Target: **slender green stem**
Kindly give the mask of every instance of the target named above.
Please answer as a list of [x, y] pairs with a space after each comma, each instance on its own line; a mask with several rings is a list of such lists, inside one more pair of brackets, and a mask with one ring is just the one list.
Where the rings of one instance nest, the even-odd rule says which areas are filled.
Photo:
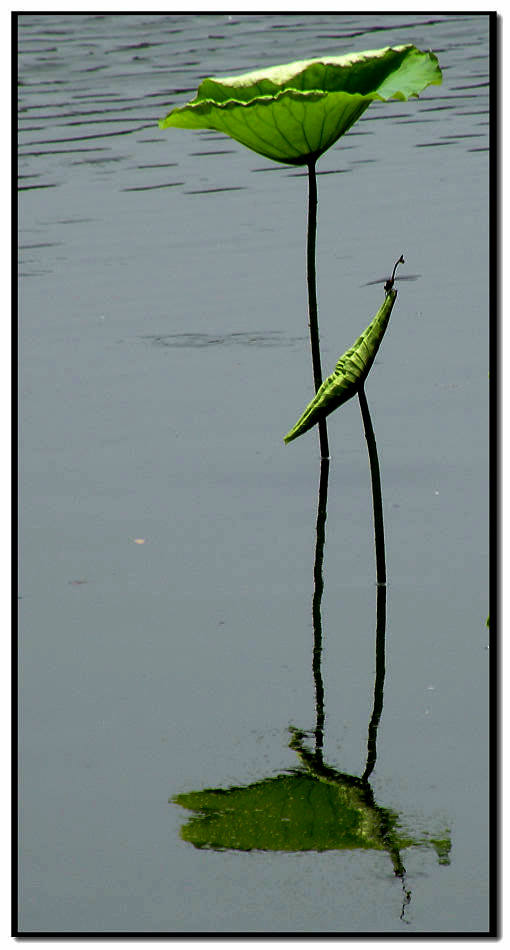
[[[323, 379], [322, 375], [319, 340], [316, 285], [316, 244], [317, 222], [317, 187], [315, 165], [317, 159], [312, 159], [308, 164], [308, 180], [309, 184], [308, 201], [307, 257], [307, 276], [310, 337], [315, 391], [319, 389]], [[324, 419], [318, 422], [321, 458], [329, 458], [329, 450], [326, 421]]]
[[371, 474], [373, 503], [375, 538], [376, 566], [377, 584], [386, 584], [386, 576], [384, 532], [382, 496], [380, 474], [376, 442], [363, 385], [358, 390], [358, 394], [368, 450]]

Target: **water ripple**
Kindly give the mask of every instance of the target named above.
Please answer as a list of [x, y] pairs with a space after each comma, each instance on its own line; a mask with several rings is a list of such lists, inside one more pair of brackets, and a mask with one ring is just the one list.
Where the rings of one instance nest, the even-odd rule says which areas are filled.
[[[124, 14], [24, 14], [19, 16], [19, 148], [23, 191], [63, 186], [94, 188], [105, 181], [119, 193], [170, 189], [187, 199], [245, 189], [257, 193], [261, 171], [301, 178], [303, 171], [273, 164], [245, 168], [241, 185], [232, 184], [232, 164], [246, 161], [247, 152], [213, 130], [170, 134], [162, 133], [156, 125], [159, 117], [194, 94], [204, 76], [230, 74], [292, 59], [306, 59], [316, 51], [335, 54], [351, 51], [356, 37], [363, 37], [367, 48], [385, 43], [412, 42], [439, 53], [444, 73], [443, 86], [426, 90], [422, 99], [406, 103], [394, 102], [368, 110], [343, 144], [336, 145], [337, 157], [349, 147], [348, 168], [319, 167], [319, 175], [361, 174], [363, 165], [376, 167], [387, 147], [386, 133], [408, 129], [410, 147], [433, 148], [447, 145], [473, 154], [473, 117], [488, 118], [488, 43], [485, 17], [466, 14], [389, 14], [382, 22], [379, 14]], [[434, 141], [415, 142], [412, 136], [417, 124], [428, 130], [434, 122]], [[475, 149], [483, 152], [488, 146], [488, 129], [482, 128]], [[176, 181], [164, 181], [164, 168], [181, 168]], [[378, 131], [367, 156], [366, 137]]]
[[181, 348], [199, 348], [215, 346], [234, 346], [277, 347], [290, 346], [302, 341], [304, 337], [288, 337], [280, 331], [236, 331], [228, 333], [220, 333], [216, 334], [200, 332], [143, 335], [139, 338], [149, 342], [158, 347]]

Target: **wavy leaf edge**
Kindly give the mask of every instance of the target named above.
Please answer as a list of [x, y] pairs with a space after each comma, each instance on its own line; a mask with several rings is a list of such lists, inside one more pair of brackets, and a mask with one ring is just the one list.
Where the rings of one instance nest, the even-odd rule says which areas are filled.
[[[358, 97], [369, 102], [376, 100], [387, 101], [394, 98], [404, 101], [418, 97], [423, 88], [432, 84], [442, 84], [442, 75], [436, 54], [431, 51], [420, 51], [412, 44], [364, 51], [336, 57], [325, 56], [266, 68], [228, 77], [207, 77], [201, 83], [194, 99], [182, 106], [176, 107], [157, 123], [161, 129], [181, 125], [180, 118], [184, 113], [194, 112], [199, 115], [214, 109], [230, 109], [241, 106], [247, 107], [277, 102], [288, 96], [297, 100], [317, 101], [335, 94], [342, 94], [350, 99]], [[357, 67], [360, 71], [365, 65], [373, 65], [393, 53], [404, 54], [397, 67], [391, 66], [387, 74], [375, 89], [365, 92], [350, 92], [344, 89], [298, 88], [290, 83], [300, 79], [308, 71], [318, 66], [331, 67], [337, 71], [348, 73]], [[407, 56], [420, 60], [422, 65], [428, 60], [431, 70], [430, 77], [420, 83], [418, 91], [390, 90], [387, 95], [378, 91], [385, 82], [405, 64]], [[284, 87], [264, 94], [257, 93], [249, 98], [240, 98], [234, 93], [260, 82], [270, 82], [277, 86], [279, 75], [286, 76]], [[205, 93], [211, 86], [222, 92], [222, 98], [216, 98]]]

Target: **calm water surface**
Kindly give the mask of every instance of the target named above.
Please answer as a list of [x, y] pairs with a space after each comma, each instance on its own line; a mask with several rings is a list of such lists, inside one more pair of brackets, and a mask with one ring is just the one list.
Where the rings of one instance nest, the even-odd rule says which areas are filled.
[[[21, 750], [20, 930], [30, 933], [483, 933], [488, 929], [488, 594], [487, 590], [488, 250], [488, 17], [484, 15], [105, 15], [30, 14], [20, 16], [20, 288], [22, 557], [20, 602]], [[285, 448], [282, 439], [312, 395], [305, 284], [306, 179], [299, 169], [275, 165], [214, 132], [158, 131], [157, 119], [192, 95], [201, 78], [293, 60], [409, 42], [438, 53], [445, 80], [414, 101], [377, 104], [319, 162], [318, 293], [324, 371], [328, 372], [383, 302], [382, 279], [402, 251], [407, 259], [391, 324], [367, 386], [382, 470], [388, 573], [384, 693], [369, 789], [360, 790], [376, 684], [376, 591], [369, 473], [357, 399], [329, 420], [331, 460], [323, 570], [321, 671], [314, 665], [312, 609], [319, 463], [315, 430]], [[323, 685], [322, 774], [309, 765], [321, 709], [316, 688]], [[406, 871], [395, 875], [395, 847]]]

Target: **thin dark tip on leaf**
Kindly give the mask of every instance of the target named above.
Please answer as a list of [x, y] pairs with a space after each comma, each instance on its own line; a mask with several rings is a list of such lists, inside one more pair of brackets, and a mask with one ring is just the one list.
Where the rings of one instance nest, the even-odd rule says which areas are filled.
[[388, 279], [384, 286], [385, 292], [389, 293], [393, 288], [395, 277], [396, 270], [399, 263], [405, 263], [404, 257], [402, 253], [399, 258], [396, 262], [394, 266], [391, 278]]

